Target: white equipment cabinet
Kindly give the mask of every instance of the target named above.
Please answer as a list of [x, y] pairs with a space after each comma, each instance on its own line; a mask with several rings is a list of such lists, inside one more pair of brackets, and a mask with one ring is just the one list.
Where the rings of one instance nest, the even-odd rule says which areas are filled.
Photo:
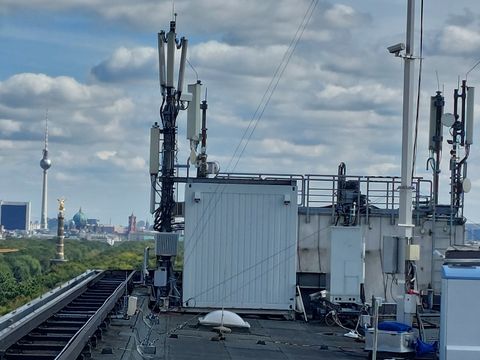
[[476, 360], [480, 359], [480, 314], [479, 308], [480, 290], [480, 266], [464, 266], [444, 265], [442, 268], [442, 289], [441, 312], [440, 337], [440, 360]]
[[297, 203], [297, 189], [293, 181], [264, 181], [236, 182], [232, 179], [226, 180], [205, 179], [186, 184], [185, 197], [185, 224], [183, 286], [183, 307], [200, 308], [219, 308], [290, 311], [294, 309], [296, 277], [297, 223], [298, 214]]
[[340, 303], [360, 303], [360, 288], [365, 279], [365, 243], [363, 231], [361, 227], [353, 227], [333, 226], [330, 230], [330, 272], [327, 278], [327, 286], [329, 293], [331, 302]]

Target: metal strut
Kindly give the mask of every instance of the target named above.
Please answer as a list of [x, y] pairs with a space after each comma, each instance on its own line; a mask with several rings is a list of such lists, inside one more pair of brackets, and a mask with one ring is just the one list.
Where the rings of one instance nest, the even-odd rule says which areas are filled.
[[161, 232], [172, 232], [173, 211], [175, 206], [174, 193], [175, 162], [176, 142], [176, 119], [179, 111], [173, 91], [173, 88], [167, 88], [167, 92], [164, 106], [160, 109], [163, 127], [160, 131], [163, 135], [161, 173], [160, 177], [161, 191], [160, 207], [155, 211], [155, 217], [154, 230]]

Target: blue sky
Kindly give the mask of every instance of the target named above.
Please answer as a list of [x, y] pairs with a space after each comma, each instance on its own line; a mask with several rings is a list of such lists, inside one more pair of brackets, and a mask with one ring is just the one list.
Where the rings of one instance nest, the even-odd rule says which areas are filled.
[[[32, 201], [32, 220], [38, 220], [40, 213], [41, 170], [40, 166], [45, 110], [49, 109], [50, 135], [49, 149], [53, 165], [49, 172], [49, 218], [55, 215], [56, 197], [65, 196], [68, 218], [81, 206], [88, 216], [124, 225], [132, 210], [139, 219], [149, 219], [148, 146], [149, 126], [158, 119], [159, 97], [156, 57], [156, 32], [168, 28], [171, 12], [171, 1], [77, 0], [62, 2], [51, 0], [3, 0], [0, 6], [0, 199], [15, 201]], [[332, 1], [318, 1], [309, 24], [236, 170], [241, 171], [288, 173], [336, 173], [338, 162], [345, 161], [350, 174], [395, 175], [400, 174], [402, 63], [387, 53], [386, 47], [404, 40], [405, 0]], [[218, 161], [224, 166], [228, 163], [276, 68], [311, 2], [307, 0], [293, 1], [182, 0], [175, 2], [179, 35], [189, 37], [189, 59], [208, 88], [209, 100], [209, 159]], [[435, 71], [439, 71], [440, 81], [445, 88], [448, 109], [457, 78], [480, 58], [480, 6], [473, 0], [425, 2], [424, 64], [417, 174], [426, 176], [428, 99], [437, 89]], [[480, 168], [474, 143], [469, 169], [474, 188], [466, 199], [466, 215], [472, 222], [479, 222]], [[186, 159], [189, 153], [184, 130], [185, 114], [179, 117], [179, 159]], [[448, 170], [445, 166], [442, 175], [441, 196], [448, 198]], [[480, 73], [474, 71], [469, 78], [471, 86], [478, 86]], [[194, 73], [188, 68], [187, 83], [196, 81]]]

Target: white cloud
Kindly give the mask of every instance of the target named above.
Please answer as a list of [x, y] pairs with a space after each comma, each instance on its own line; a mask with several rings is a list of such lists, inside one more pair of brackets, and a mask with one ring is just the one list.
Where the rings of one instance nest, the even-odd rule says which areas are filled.
[[20, 131], [21, 127], [21, 123], [17, 121], [15, 121], [8, 119], [0, 119], [0, 133], [9, 134]]
[[288, 156], [295, 158], [299, 157], [316, 158], [323, 156], [328, 152], [327, 146], [321, 144], [307, 145], [299, 144], [295, 144], [289, 141], [280, 139], [267, 138], [259, 141], [257, 144], [253, 143], [251, 146], [256, 148], [263, 156], [283, 157]]
[[476, 54], [480, 49], [480, 34], [477, 29], [470, 29], [462, 26], [450, 25], [443, 29], [439, 37], [439, 48], [442, 52], [453, 55], [458, 54]]
[[95, 154], [99, 159], [104, 160], [108, 160], [113, 157], [118, 153], [115, 151], [102, 150], [95, 153]]
[[0, 140], [0, 149], [3, 150], [11, 149], [15, 149], [16, 145], [13, 141], [5, 140]]
[[288, 47], [281, 45], [275, 45], [263, 47], [236, 45], [218, 42], [213, 40], [193, 46], [190, 52], [191, 61], [204, 67], [226, 72], [232, 75], [263, 76], [269, 76], [272, 69], [281, 59]]
[[108, 161], [116, 166], [128, 171], [146, 171], [146, 163], [145, 159], [140, 156], [136, 156], [131, 154], [124, 151], [120, 152], [113, 150], [102, 150], [95, 153], [95, 156], [99, 159], [103, 161]]
[[155, 49], [148, 47], [139, 47], [130, 49], [122, 46], [114, 51], [114, 53], [107, 59], [92, 68], [91, 73], [97, 80], [105, 82], [133, 81], [146, 79], [147, 78], [153, 79], [153, 74], [155, 73], [157, 65], [157, 55]]
[[118, 96], [118, 92], [114, 90], [102, 88], [98, 86], [81, 84], [71, 77], [66, 76], [52, 77], [44, 74], [23, 73], [12, 76], [6, 80], [0, 83], [0, 97], [2, 104], [10, 107], [21, 108], [27, 108], [30, 106], [61, 107], [74, 104], [78, 107], [88, 105], [104, 105], [109, 103], [113, 99]]
[[324, 89], [316, 93], [316, 99], [320, 102], [315, 106], [318, 108], [333, 108], [355, 110], [371, 110], [376, 112], [380, 112], [393, 108], [401, 96], [401, 90], [389, 88], [379, 83], [364, 84], [347, 87], [331, 84], [327, 84]]
[[358, 13], [355, 9], [349, 6], [341, 4], [335, 4], [325, 12], [325, 18], [332, 26], [340, 28], [349, 28], [357, 25], [368, 20], [368, 16], [363, 14]]

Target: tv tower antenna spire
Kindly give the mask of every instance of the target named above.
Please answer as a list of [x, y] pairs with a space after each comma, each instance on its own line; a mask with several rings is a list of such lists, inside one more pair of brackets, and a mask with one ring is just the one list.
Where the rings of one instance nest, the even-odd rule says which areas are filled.
[[48, 110], [47, 108], [45, 118], [45, 142], [43, 152], [43, 156], [40, 162], [40, 166], [43, 170], [43, 178], [42, 199], [41, 218], [40, 223], [40, 227], [43, 231], [48, 229], [47, 222], [47, 171], [52, 165], [51, 161], [48, 156]]

